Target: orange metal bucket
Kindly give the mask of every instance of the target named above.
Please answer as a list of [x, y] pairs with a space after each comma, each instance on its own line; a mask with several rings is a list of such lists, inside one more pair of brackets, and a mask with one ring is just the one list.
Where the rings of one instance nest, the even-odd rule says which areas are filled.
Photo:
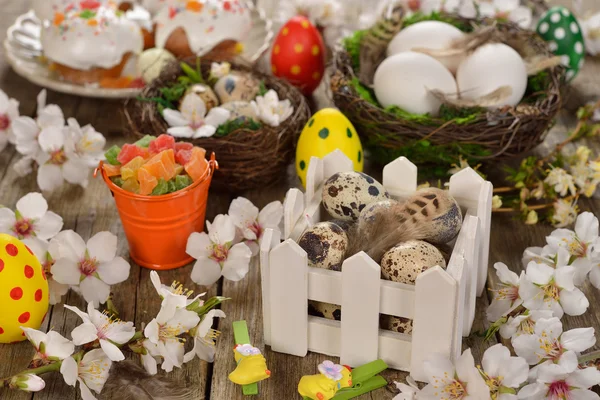
[[213, 153], [205, 176], [186, 188], [170, 194], [159, 196], [147, 196], [135, 194], [122, 189], [113, 183], [104, 172], [101, 162], [95, 173], [101, 172], [103, 178], [113, 195], [129, 245], [131, 258], [138, 264], [144, 267], [157, 270], [167, 270], [177, 268], [192, 262], [193, 258], [186, 253], [187, 240], [192, 232], [203, 232], [209, 188], [214, 171], [219, 168]]

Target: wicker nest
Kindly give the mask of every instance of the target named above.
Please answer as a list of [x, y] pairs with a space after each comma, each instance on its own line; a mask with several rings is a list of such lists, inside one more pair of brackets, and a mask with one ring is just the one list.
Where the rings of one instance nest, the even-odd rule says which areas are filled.
[[[561, 66], [547, 70], [543, 77], [543, 90], [532, 90], [531, 77], [529, 88], [520, 105], [492, 111], [483, 111], [467, 122], [458, 123], [456, 119], [429, 119], [427, 124], [403, 118], [376, 105], [360, 96], [356, 89], [357, 73], [353, 68], [351, 56], [346, 50], [337, 50], [334, 59], [334, 70], [331, 81], [333, 99], [337, 107], [351, 120], [377, 162], [386, 163], [402, 155], [422, 163], [430, 163], [447, 166], [449, 161], [455, 162], [462, 156], [471, 161], [508, 159], [529, 151], [542, 142], [561, 106], [561, 91], [564, 87], [565, 69]], [[529, 48], [539, 55], [552, 56], [545, 42], [533, 32], [523, 30], [513, 23], [501, 23], [497, 25], [499, 31], [514, 38], [525, 38]], [[483, 25], [488, 22], [456, 18], [469, 24]]]
[[[289, 99], [294, 107], [294, 113], [278, 127], [272, 127], [264, 124], [257, 130], [239, 128], [222, 137], [216, 137], [193, 139], [183, 139], [216, 154], [219, 166], [213, 177], [212, 187], [218, 190], [235, 193], [260, 187], [265, 187], [275, 183], [285, 176], [285, 169], [292, 159], [300, 132], [310, 117], [310, 110], [303, 95], [295, 88], [283, 80], [257, 72], [252, 67], [235, 61], [232, 65], [232, 70], [250, 72], [258, 79], [262, 80], [267, 88], [275, 90], [281, 99]], [[168, 125], [159, 112], [155, 102], [132, 99], [126, 104], [125, 114], [128, 121], [130, 134], [140, 138], [146, 135], [157, 135], [167, 132]], [[147, 86], [140, 96], [146, 98], [159, 97], [159, 89], [167, 86], [184, 73], [178, 62], [169, 66], [162, 72], [160, 77]], [[201, 61], [202, 76], [208, 76], [211, 63], [207, 58]], [[195, 64], [195, 60], [189, 61], [190, 65]]]

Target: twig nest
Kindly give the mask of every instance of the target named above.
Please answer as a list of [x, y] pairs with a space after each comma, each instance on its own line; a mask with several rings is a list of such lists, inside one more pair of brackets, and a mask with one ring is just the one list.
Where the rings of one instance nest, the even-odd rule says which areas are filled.
[[377, 214], [383, 210], [387, 210], [393, 205], [398, 204], [398, 202], [392, 199], [387, 199], [372, 203], [366, 206], [360, 213], [358, 223], [367, 223], [374, 222]]
[[304, 232], [298, 242], [299, 246], [307, 252], [309, 266], [331, 270], [340, 271], [346, 252], [348, 245], [348, 237], [345, 231], [338, 225], [329, 221], [318, 223]]
[[445, 269], [446, 263], [443, 255], [436, 247], [429, 243], [418, 240], [412, 240], [399, 244], [388, 251], [384, 255], [381, 262], [381, 269], [384, 279], [407, 284], [415, 284], [418, 275], [430, 268], [437, 265]]
[[426, 188], [418, 191], [411, 197], [407, 199], [404, 205], [404, 211], [407, 215], [416, 225], [420, 225], [420, 229], [424, 232], [423, 239], [435, 244], [445, 244], [453, 240], [459, 233], [463, 220], [460, 208], [456, 200], [450, 195], [448, 191], [435, 188]]
[[323, 206], [332, 217], [347, 221], [357, 220], [362, 210], [368, 205], [374, 202], [389, 199], [389, 195], [385, 190], [382, 184], [366, 174], [358, 172], [341, 172], [333, 175], [324, 183], [322, 196], [323, 202]]
[[211, 109], [219, 105], [219, 101], [215, 93], [208, 85], [202, 84], [195, 84], [187, 89], [186, 95], [192, 93], [200, 97], [204, 101], [206, 108], [207, 113]]
[[222, 104], [220, 107], [230, 111], [230, 120], [235, 120], [242, 117], [257, 120], [258, 118], [258, 112], [257, 107], [253, 104], [249, 102], [245, 101], [233, 101], [228, 103]]
[[214, 86], [214, 89], [221, 103], [226, 103], [236, 101], [244, 101], [248, 102], [254, 99], [259, 92], [260, 85], [260, 81], [248, 73], [238, 72], [221, 77]]

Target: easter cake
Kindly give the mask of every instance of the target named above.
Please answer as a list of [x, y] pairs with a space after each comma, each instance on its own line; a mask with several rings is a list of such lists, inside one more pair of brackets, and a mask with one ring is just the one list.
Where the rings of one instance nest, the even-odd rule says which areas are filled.
[[162, 7], [154, 19], [156, 30], [156, 46], [167, 50], [179, 57], [200, 56], [205, 56], [210, 52], [212, 56], [218, 55], [224, 58], [230, 58], [240, 52], [241, 48], [240, 42], [252, 28], [250, 9], [240, 0], [205, 0], [203, 1], [172, 1], [169, 5]]
[[62, 79], [79, 84], [99, 83], [104, 79], [115, 79], [119, 77], [131, 56], [141, 53], [144, 46], [144, 41], [141, 29], [136, 23], [126, 18], [123, 12], [108, 6], [102, 6], [97, 2], [81, 2], [82, 9], [75, 8], [63, 13], [56, 13], [53, 20], [44, 26], [42, 33], [42, 44], [44, 55], [50, 63], [50, 68], [55, 70]]

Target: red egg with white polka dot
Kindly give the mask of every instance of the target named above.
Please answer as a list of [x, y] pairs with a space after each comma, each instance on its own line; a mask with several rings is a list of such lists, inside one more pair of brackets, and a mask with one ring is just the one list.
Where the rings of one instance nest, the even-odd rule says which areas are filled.
[[26, 339], [22, 333], [21, 326], [39, 329], [48, 310], [49, 300], [49, 289], [45, 274], [40, 263], [36, 257], [23, 242], [11, 236], [4, 234], [0, 234], [0, 343], [11, 343], [21, 341]]
[[271, 64], [273, 75], [285, 79], [298, 88], [306, 95], [310, 95], [319, 85], [325, 70], [325, 49], [322, 37], [316, 27], [312, 25], [308, 19], [302, 16], [296, 16], [291, 19], [282, 27], [274, 41], [271, 56]]

